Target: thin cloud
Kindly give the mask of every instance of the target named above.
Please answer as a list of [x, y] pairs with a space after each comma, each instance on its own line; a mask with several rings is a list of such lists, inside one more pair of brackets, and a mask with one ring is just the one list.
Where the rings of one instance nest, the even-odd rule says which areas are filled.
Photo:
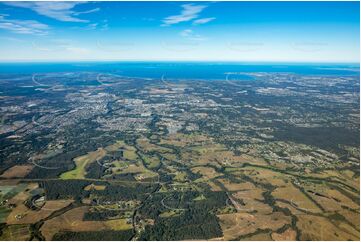
[[58, 52], [60, 51], [63, 53], [67, 53], [79, 55], [85, 55], [90, 53], [92, 52], [88, 49], [81, 46], [76, 42], [72, 40], [64, 39], [55, 39], [47, 40], [49, 41], [43, 39], [39, 42], [33, 41], [32, 44], [33, 48], [39, 51], [46, 52], [60, 53]]
[[83, 2], [59, 2], [53, 1], [55, 2], [4, 2], [4, 4], [11, 6], [25, 8], [30, 9], [41, 15], [61, 21], [68, 22], [90, 22], [86, 20], [75, 17], [81, 14], [85, 14], [95, 12], [100, 10], [97, 8], [81, 12], [74, 11], [73, 8], [77, 5], [85, 3]]
[[96, 12], [100, 11], [100, 8], [93, 8], [95, 9], [91, 9], [86, 11], [79, 12], [75, 12], [73, 15], [77, 16], [83, 14], [87, 14]]
[[207, 18], [197, 19], [193, 21], [194, 26], [195, 25], [198, 25], [207, 23], [216, 19], [217, 18], [212, 17], [211, 18]]
[[32, 20], [23, 20], [11, 19], [7, 19], [5, 15], [0, 15], [0, 29], [3, 29], [8, 30], [15, 33], [22, 34], [47, 35], [49, 29], [50, 29], [48, 25]]
[[86, 29], [91, 30], [95, 30], [97, 28], [98, 24], [99, 23], [95, 23], [91, 24], [88, 24], [88, 27], [87, 25]]
[[85, 55], [90, 53], [91, 51], [88, 49], [81, 47], [71, 46], [69, 46], [65, 48], [65, 50], [71, 53], [79, 55]]
[[13, 42], [20, 42], [18, 43], [22, 42], [26, 42], [24, 40], [16, 38], [10, 37], [0, 37], [0, 40], [3, 40]]
[[182, 4], [184, 5], [181, 5], [182, 9], [181, 13], [178, 15], [169, 16], [164, 19], [163, 18], [163, 22], [162, 26], [168, 26], [182, 22], [186, 22], [198, 18], [200, 12], [201, 13], [207, 6], [205, 5], [185, 4]]
[[180, 34], [181, 36], [186, 37], [190, 36], [193, 32], [191, 29], [186, 29], [180, 32]]
[[198, 41], [202, 41], [207, 39], [201, 36], [202, 35], [195, 34], [193, 30], [190, 29], [186, 29], [182, 31], [181, 30], [180, 35], [183, 37], [189, 40]]

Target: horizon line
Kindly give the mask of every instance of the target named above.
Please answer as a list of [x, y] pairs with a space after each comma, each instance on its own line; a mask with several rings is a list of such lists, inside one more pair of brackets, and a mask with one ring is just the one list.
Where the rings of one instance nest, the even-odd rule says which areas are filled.
[[57, 60], [49, 59], [51, 60], [44, 59], [36, 60], [38, 59], [30, 60], [25, 60], [21, 59], [19, 60], [0, 60], [0, 64], [13, 63], [64, 63], [87, 62], [174, 62], [202, 62], [217, 63], [215, 62], [222, 63], [279, 63], [303, 64], [347, 64], [360, 65], [361, 61], [355, 62], [357, 61], [311, 61], [303, 60], [305, 61], [285, 60], [184, 60], [166, 59], [168, 60], [162, 59], [149, 60], [139, 59], [103, 59], [99, 60], [93, 59], [89, 59], [67, 60]]

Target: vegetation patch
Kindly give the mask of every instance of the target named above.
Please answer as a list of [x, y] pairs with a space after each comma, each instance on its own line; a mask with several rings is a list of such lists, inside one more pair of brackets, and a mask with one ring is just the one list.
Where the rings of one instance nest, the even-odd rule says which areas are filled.
[[12, 241], [16, 240], [25, 241], [29, 241], [31, 237], [31, 234], [30, 225], [8, 225], [1, 229], [0, 240], [5, 241]]
[[100, 159], [106, 155], [106, 151], [104, 149], [100, 148], [94, 152], [90, 152], [86, 155], [81, 156], [74, 159], [76, 167], [72, 170], [64, 173], [60, 175], [61, 180], [62, 179], [84, 179], [86, 174], [86, 166], [93, 162], [94, 162]]
[[52, 239], [52, 240], [59, 241], [128, 241], [132, 238], [133, 234], [133, 230], [117, 231], [109, 230], [105, 230], [103, 231], [93, 231], [77, 232], [73, 232], [67, 231], [56, 233]]

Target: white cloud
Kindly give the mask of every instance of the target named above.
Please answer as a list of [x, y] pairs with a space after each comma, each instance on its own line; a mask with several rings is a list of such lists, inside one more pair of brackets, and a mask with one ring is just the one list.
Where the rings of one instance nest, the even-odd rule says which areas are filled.
[[0, 15], [0, 29], [3, 29], [8, 30], [15, 33], [24, 34], [47, 35], [45, 34], [47, 34], [49, 29], [50, 29], [48, 25], [32, 20], [25, 20], [7, 19], [4, 15]]
[[180, 34], [181, 36], [186, 37], [190, 36], [193, 32], [191, 29], [187, 29], [183, 30]]
[[182, 22], [186, 22], [194, 19], [198, 17], [198, 14], [202, 12], [207, 6], [205, 5], [185, 4], [180, 6], [183, 8], [180, 14], [167, 17], [164, 20], [163, 18], [163, 22], [162, 26], [168, 26]]
[[60, 2], [52, 1], [50, 2], [4, 2], [4, 4], [16, 7], [27, 8], [32, 10], [41, 15], [61, 21], [68, 22], [88, 22], [90, 21], [74, 17], [81, 14], [85, 14], [94, 12], [99, 11], [99, 8], [89, 10], [82, 12], [77, 12], [72, 9], [78, 4], [82, 4], [85, 2]]
[[87, 14], [96, 12], [100, 11], [100, 8], [93, 8], [95, 9], [86, 10], [88, 11], [78, 12], [74, 12], [73, 15], [77, 16], [83, 14]]
[[180, 35], [183, 37], [189, 40], [198, 41], [202, 41], [207, 39], [201, 36], [202, 35], [195, 34], [193, 30], [190, 29], [186, 29], [182, 31], [181, 30]]
[[193, 21], [193, 24], [196, 25], [204, 24], [214, 20], [215, 19], [217, 18], [212, 17], [211, 18], [207, 18], [197, 19]]

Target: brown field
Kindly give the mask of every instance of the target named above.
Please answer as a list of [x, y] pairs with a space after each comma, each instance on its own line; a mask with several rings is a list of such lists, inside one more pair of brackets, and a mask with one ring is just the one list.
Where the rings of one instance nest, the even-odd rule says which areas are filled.
[[345, 217], [346, 220], [350, 222], [355, 226], [358, 228], [360, 228], [360, 216], [359, 212], [354, 212], [347, 209], [343, 209], [338, 211], [339, 214]]
[[259, 182], [265, 183], [269, 183], [277, 187], [287, 186], [286, 180], [288, 180], [289, 179], [287, 175], [281, 174], [277, 172], [271, 170], [259, 168], [251, 167], [253, 168], [249, 167], [245, 169], [243, 169], [244, 173]]
[[[332, 212], [336, 212], [340, 214], [346, 218], [350, 222], [359, 228], [360, 224], [359, 204], [357, 204], [349, 198], [337, 190], [328, 188], [327, 187], [323, 189], [313, 189], [312, 191], [316, 191], [321, 195], [317, 195], [313, 193], [309, 192], [309, 195], [323, 207], [326, 211], [330, 213]], [[350, 210], [346, 208], [352, 208]]]
[[234, 167], [239, 167], [245, 163], [249, 163], [259, 165], [267, 165], [267, 163], [261, 158], [256, 158], [249, 155], [243, 154], [239, 156], [233, 155], [235, 154], [231, 151], [220, 151], [216, 152], [216, 160], [219, 164], [223, 166]]
[[[43, 207], [39, 211], [32, 210], [25, 206], [24, 201], [31, 197], [30, 192], [38, 187], [38, 183], [31, 183], [27, 185], [25, 190], [20, 192], [8, 201], [8, 202], [17, 206], [12, 209], [6, 219], [6, 223], [11, 225], [16, 224], [31, 224], [36, 222], [43, 218], [48, 216], [55, 211], [60, 209], [70, 204], [73, 200], [67, 200], [47, 201]], [[15, 215], [20, 215], [21, 217], [20, 219], [16, 219]]]
[[254, 232], [258, 229], [267, 229], [276, 230], [287, 224], [291, 222], [291, 217], [286, 217], [283, 213], [277, 212], [267, 215], [254, 215], [247, 213], [240, 212], [240, 213], [225, 214], [217, 215], [220, 220], [220, 224], [223, 232], [223, 240], [230, 240], [235, 239], [240, 236], [250, 234]]
[[246, 190], [240, 191], [233, 193], [234, 197], [238, 198], [239, 199], [254, 199], [263, 200], [263, 198], [262, 193], [265, 191], [260, 188], [258, 188], [254, 186], [253, 187], [250, 185], [251, 188]]
[[268, 165], [268, 163], [263, 159], [259, 157], [253, 156], [250, 154], [243, 154], [239, 156], [234, 155], [233, 152], [229, 152], [229, 157], [225, 156], [230, 160], [231, 165], [237, 167], [239, 163], [240, 164], [247, 163], [258, 165]]
[[289, 227], [287, 230], [282, 233], [277, 233], [275, 232], [271, 234], [272, 239], [276, 241], [295, 241], [296, 239], [296, 231], [290, 228]]
[[230, 160], [225, 157], [226, 156], [228, 152], [223, 150], [223, 147], [217, 145], [207, 146], [192, 147], [192, 157], [194, 164], [198, 165], [202, 165], [211, 164], [217, 166], [230, 166], [229, 161]]
[[352, 240], [359, 241], [359, 232], [349, 226], [343, 224], [337, 227], [328, 220], [328, 219], [321, 217], [309, 215], [298, 215], [298, 219], [297, 225], [301, 232], [301, 240]]
[[[27, 208], [23, 203], [17, 204], [17, 207], [12, 210], [7, 219], [7, 224], [32, 224], [38, 221], [47, 217], [52, 213], [55, 211], [67, 206], [74, 201], [70, 200], [57, 200], [53, 201], [47, 201], [43, 207], [39, 210], [37, 211]], [[17, 220], [15, 217], [16, 215], [20, 215], [24, 216], [22, 218]]]
[[[301, 240], [358, 240], [359, 232], [347, 224], [343, 222], [337, 222], [333, 224], [328, 218], [312, 215], [307, 214], [296, 209], [290, 205], [279, 202], [276, 202], [276, 205], [288, 208], [292, 214], [296, 215], [298, 219], [297, 226], [301, 231]], [[325, 215], [331, 215], [328, 213], [322, 213]]]
[[[340, 214], [345, 217], [345, 219], [353, 224], [357, 227], [361, 226], [360, 225], [359, 208], [359, 204], [339, 191], [333, 188], [329, 188], [326, 184], [320, 184], [310, 183], [304, 182], [302, 185], [307, 192], [309, 196], [319, 204], [325, 209], [326, 213], [331, 214], [335, 212]], [[353, 194], [357, 197], [359, 194]]]
[[323, 170], [322, 172], [318, 173], [315, 175], [314, 173], [310, 175], [316, 176], [322, 178], [332, 178], [332, 180], [336, 180], [341, 181], [351, 186], [359, 191], [360, 191], [360, 180], [359, 176], [357, 177], [353, 177], [354, 173], [352, 171], [348, 170], [339, 171], [337, 170]]
[[258, 216], [258, 214], [264, 215], [272, 213], [272, 209], [269, 205], [262, 202], [260, 202], [264, 199], [262, 195], [263, 192], [264, 191], [258, 188], [252, 189], [254, 190], [240, 191], [232, 194], [237, 199], [238, 199], [242, 200], [245, 205], [240, 205], [240, 208], [244, 211], [249, 211], [247, 212], [253, 211], [257, 211], [256, 216]]
[[8, 203], [19, 204], [26, 200], [29, 196], [29, 191], [38, 188], [38, 184], [36, 183], [31, 183], [26, 185], [26, 188], [28, 191], [23, 191], [20, 192], [8, 201], [10, 202]]
[[272, 193], [272, 194], [275, 198], [282, 199], [286, 200], [290, 202], [295, 206], [304, 210], [306, 210], [314, 213], [323, 212], [317, 206], [315, 203], [310, 200], [310, 199], [291, 183], [289, 181], [286, 186], [280, 187], [275, 189]]
[[35, 166], [28, 164], [30, 165], [16, 165], [10, 168], [3, 173], [0, 177], [3, 178], [7, 178], [5, 179], [12, 178], [22, 178], [26, 176], [26, 175], [30, 173], [30, 172], [34, 167]]
[[207, 183], [210, 187], [212, 191], [221, 191], [224, 190], [213, 182], [212, 181], [208, 181]]
[[247, 236], [241, 239], [243, 241], [271, 241], [272, 239], [269, 233], [265, 232], [266, 233], [261, 233], [253, 235]]
[[1, 184], [0, 185], [3, 186], [14, 186], [18, 185], [18, 184], [20, 180], [21, 179], [13, 179], [9, 180], [1, 180]]
[[225, 179], [221, 178], [223, 179], [216, 179], [223, 184], [228, 191], [237, 191], [244, 190], [255, 189], [255, 187], [252, 183], [248, 182], [233, 183], [227, 179]]
[[349, 198], [337, 190], [333, 189], [325, 189], [319, 193], [327, 197], [324, 197], [318, 196], [312, 193], [309, 194], [316, 200], [322, 204], [325, 204], [325, 209], [328, 210], [332, 211], [340, 209], [342, 204], [343, 205], [353, 209], [359, 209], [359, 204], [358, 204], [354, 202]]
[[223, 174], [216, 172], [214, 168], [210, 167], [199, 166], [197, 167], [193, 167], [191, 170], [193, 173], [202, 175], [202, 178], [207, 180], [210, 179], [217, 177]]
[[59, 216], [45, 222], [43, 226], [41, 227], [41, 231], [44, 236], [46, 240], [50, 240], [56, 232], [67, 230], [68, 231], [90, 231], [113, 230], [126, 230], [131, 228], [131, 224], [127, 224], [125, 219], [118, 219], [103, 221], [82, 221], [85, 212], [90, 208], [86, 206], [75, 208]]
[[292, 214], [297, 215], [305, 215], [306, 213], [306, 212], [301, 210], [297, 210], [295, 205], [290, 205], [290, 204], [279, 201], [276, 201], [276, 205], [283, 208], [288, 208], [290, 210]]

